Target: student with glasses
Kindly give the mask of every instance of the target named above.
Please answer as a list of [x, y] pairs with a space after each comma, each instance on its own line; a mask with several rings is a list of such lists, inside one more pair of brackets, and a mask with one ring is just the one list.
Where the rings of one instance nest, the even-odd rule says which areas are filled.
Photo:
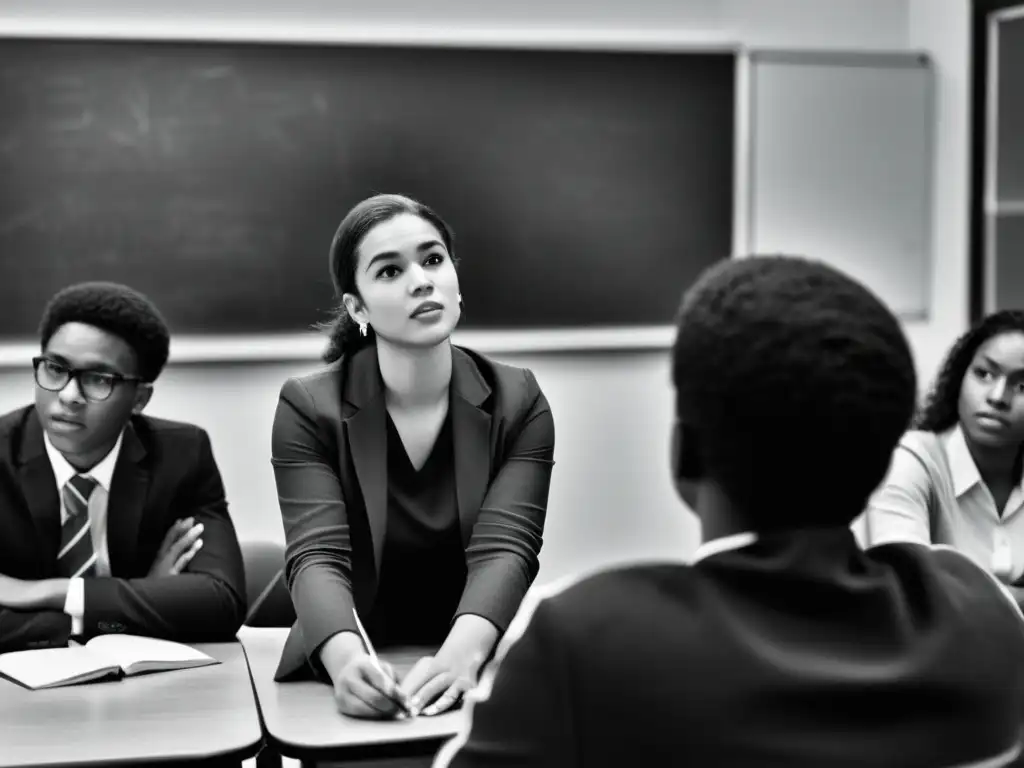
[[169, 354], [169, 332], [159, 312], [144, 296], [125, 286], [111, 283], [81, 283], [59, 292], [46, 307], [40, 329], [42, 353], [32, 360], [36, 402], [0, 417], [0, 651], [67, 645], [68, 640], [108, 633], [129, 633], [189, 642], [231, 640], [243, 621], [246, 595], [241, 551], [227, 509], [222, 483], [207, 434], [196, 426], [142, 415]]

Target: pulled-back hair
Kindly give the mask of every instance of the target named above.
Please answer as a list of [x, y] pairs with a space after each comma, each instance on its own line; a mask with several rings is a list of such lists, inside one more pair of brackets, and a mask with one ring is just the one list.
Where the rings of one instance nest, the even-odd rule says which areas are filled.
[[344, 294], [351, 293], [360, 298], [356, 282], [356, 272], [358, 264], [358, 248], [365, 237], [374, 227], [401, 214], [411, 214], [422, 218], [436, 228], [454, 264], [458, 264], [453, 249], [454, 233], [438, 214], [426, 205], [408, 197], [395, 194], [379, 194], [361, 201], [351, 209], [341, 222], [331, 244], [329, 256], [329, 267], [337, 302], [332, 319], [316, 327], [328, 334], [328, 344], [322, 359], [329, 364], [346, 354], [350, 354], [373, 341], [373, 331], [369, 328], [366, 337], [360, 335], [358, 325], [348, 313], [343, 301]]

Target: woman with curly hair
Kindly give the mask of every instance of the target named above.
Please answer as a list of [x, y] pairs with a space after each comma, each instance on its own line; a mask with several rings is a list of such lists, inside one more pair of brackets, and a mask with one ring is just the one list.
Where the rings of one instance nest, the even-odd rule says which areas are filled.
[[888, 477], [871, 499], [866, 515], [869, 545], [900, 541], [950, 545], [969, 555], [1004, 583], [1015, 587], [1017, 600], [1024, 600], [1024, 513], [1024, 483], [1022, 479], [1022, 445], [1024, 441], [1024, 311], [1003, 311], [987, 316], [954, 343], [912, 430], [905, 433], [893, 455]]

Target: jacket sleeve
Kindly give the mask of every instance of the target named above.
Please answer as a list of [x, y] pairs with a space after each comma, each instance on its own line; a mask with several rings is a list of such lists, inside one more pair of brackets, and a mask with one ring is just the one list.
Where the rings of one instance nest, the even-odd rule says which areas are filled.
[[243, 560], [234, 527], [229, 516], [221, 477], [206, 432], [200, 429], [196, 461], [187, 479], [186, 502], [180, 510], [180, 518], [191, 517], [204, 525], [203, 545], [184, 573], [169, 577], [117, 578], [94, 578], [85, 580], [83, 628], [86, 636], [116, 631], [187, 642], [211, 642], [232, 640], [245, 617], [246, 589]]
[[467, 581], [456, 615], [475, 614], [490, 620], [502, 633], [506, 630], [537, 574], [553, 464], [555, 433], [551, 409], [532, 373], [526, 370], [525, 407], [510, 436], [511, 446], [487, 491], [467, 547]]
[[61, 611], [45, 610], [21, 611], [0, 607], [0, 653], [39, 648], [62, 647], [67, 645], [71, 632], [71, 617]]
[[319, 671], [318, 651], [325, 641], [340, 631], [357, 631], [353, 617], [352, 564], [352, 542], [342, 487], [334, 463], [333, 452], [317, 428], [315, 403], [299, 379], [289, 379], [282, 388], [273, 426], [272, 439], [272, 461], [286, 541], [285, 578], [293, 601], [305, 653], [314, 670]]

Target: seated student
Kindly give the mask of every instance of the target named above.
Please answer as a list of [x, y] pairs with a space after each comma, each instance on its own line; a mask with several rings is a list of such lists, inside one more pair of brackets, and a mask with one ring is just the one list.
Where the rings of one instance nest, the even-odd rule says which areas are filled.
[[[475, 679], [537, 574], [553, 460], [554, 426], [549, 405], [532, 373], [449, 343], [462, 312], [451, 229], [432, 209], [401, 195], [379, 195], [358, 203], [341, 222], [330, 251], [330, 272], [341, 304], [330, 332], [325, 369], [284, 383], [273, 426], [272, 459], [287, 543], [285, 574], [298, 618], [284, 649], [276, 677], [280, 681], [315, 674], [333, 683], [337, 708], [350, 716], [387, 717], [396, 713], [396, 698], [429, 715], [454, 706]], [[418, 645], [440, 647], [435, 654], [421, 658], [397, 688], [374, 669], [358, 636], [354, 607], [374, 646]]]
[[442, 748], [436, 766], [827, 766], [951, 766], [1017, 754], [1024, 701], [1024, 621], [1017, 607], [991, 576], [956, 552], [903, 543], [861, 551], [849, 526], [883, 476], [893, 450], [915, 407], [915, 373], [908, 345], [895, 318], [868, 290], [831, 268], [797, 258], [765, 257], [728, 260], [705, 273], [683, 299], [673, 356], [676, 414], [671, 467], [678, 489], [701, 520], [703, 541], [693, 565], [649, 564], [611, 569], [523, 607], [477, 690], [467, 696], [466, 730]]
[[169, 353], [168, 331], [158, 311], [145, 297], [122, 285], [96, 282], [75, 285], [56, 294], [46, 308], [40, 327], [42, 354], [34, 359], [35, 403], [0, 417], [0, 651], [67, 645], [69, 637], [130, 633], [187, 642], [231, 640], [243, 621], [246, 595], [241, 555], [207, 433], [195, 426], [141, 415]]
[[[870, 501], [866, 516], [868, 541], [873, 545], [897, 540], [951, 545], [968, 555], [1006, 584], [1018, 585], [1024, 575], [1024, 473], [1021, 466], [1024, 441], [1024, 311], [1004, 311], [986, 317], [958, 339], [949, 352], [915, 426], [901, 440], [893, 454], [889, 475]], [[1012, 586], [1018, 600], [1024, 599], [1024, 588]]]

